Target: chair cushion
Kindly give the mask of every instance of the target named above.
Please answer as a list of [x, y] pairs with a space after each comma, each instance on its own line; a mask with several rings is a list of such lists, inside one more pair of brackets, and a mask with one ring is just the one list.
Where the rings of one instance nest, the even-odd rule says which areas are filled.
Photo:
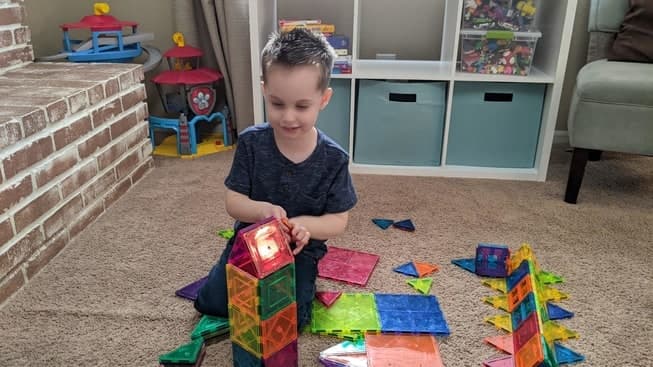
[[630, 7], [624, 18], [611, 50], [609, 50], [608, 56], [608, 60], [653, 63], [653, 1], [649, 0], [630, 0]]
[[603, 59], [584, 65], [578, 74], [576, 88], [578, 97], [582, 100], [612, 104], [621, 104], [647, 106], [653, 106], [653, 64], [608, 61]]

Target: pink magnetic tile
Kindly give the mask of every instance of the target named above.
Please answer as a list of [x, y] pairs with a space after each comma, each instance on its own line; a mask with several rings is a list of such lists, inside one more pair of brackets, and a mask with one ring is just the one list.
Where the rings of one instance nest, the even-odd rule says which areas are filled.
[[442, 367], [443, 365], [436, 340], [433, 335], [378, 334], [368, 334], [365, 338], [366, 349], [369, 367]]
[[358, 285], [365, 286], [367, 283], [379, 259], [378, 255], [340, 248], [329, 245], [328, 253], [318, 262], [318, 276], [324, 278], [335, 280]]
[[323, 292], [316, 292], [315, 298], [317, 299], [328, 308], [329, 307], [340, 297], [341, 293], [342, 292], [332, 292], [327, 291]]

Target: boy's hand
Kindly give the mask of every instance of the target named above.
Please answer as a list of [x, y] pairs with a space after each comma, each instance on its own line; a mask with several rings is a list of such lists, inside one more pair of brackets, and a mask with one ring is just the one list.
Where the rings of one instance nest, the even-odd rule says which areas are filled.
[[293, 251], [294, 256], [295, 255], [299, 254], [308, 243], [310, 239], [310, 232], [300, 223], [292, 219], [288, 220], [284, 220], [283, 223], [288, 227], [290, 236], [290, 240], [295, 243], [296, 247]]
[[259, 215], [259, 221], [270, 217], [274, 217], [278, 219], [286, 218], [287, 216], [285, 209], [280, 206], [269, 203], [265, 203], [261, 209]]

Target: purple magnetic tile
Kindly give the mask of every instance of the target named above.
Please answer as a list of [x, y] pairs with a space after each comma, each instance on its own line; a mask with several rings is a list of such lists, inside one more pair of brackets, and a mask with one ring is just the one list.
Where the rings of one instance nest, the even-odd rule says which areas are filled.
[[207, 282], [208, 276], [199, 279], [177, 290], [175, 293], [177, 296], [188, 299], [193, 301], [197, 299], [198, 293], [200, 288]]

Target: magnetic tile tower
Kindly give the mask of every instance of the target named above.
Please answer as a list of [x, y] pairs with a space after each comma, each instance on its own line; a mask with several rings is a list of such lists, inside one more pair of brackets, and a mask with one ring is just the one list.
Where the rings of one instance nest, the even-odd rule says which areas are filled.
[[298, 361], [297, 342], [297, 310], [295, 290], [295, 272], [294, 257], [284, 234], [283, 224], [275, 218], [269, 218], [239, 231], [226, 268], [229, 304], [230, 338], [232, 342], [234, 366], [241, 367], [288, 367], [297, 366]]
[[[496, 307], [508, 311], [509, 314], [490, 318], [485, 320], [512, 334], [504, 338], [500, 343], [488, 341], [513, 355], [498, 359], [484, 362], [484, 366], [504, 366], [507, 361], [511, 361], [515, 367], [556, 367], [561, 364], [574, 362], [582, 360], [582, 356], [557, 343], [570, 338], [577, 338], [578, 334], [555, 322], [549, 310], [547, 302], [556, 301], [567, 298], [565, 294], [550, 286], [551, 283], [559, 282], [563, 279], [541, 271], [530, 247], [525, 243], [516, 253], [512, 255], [507, 263], [508, 275], [505, 281], [505, 295], [485, 298], [485, 302], [492, 304]], [[576, 356], [568, 360], [570, 353]]]

